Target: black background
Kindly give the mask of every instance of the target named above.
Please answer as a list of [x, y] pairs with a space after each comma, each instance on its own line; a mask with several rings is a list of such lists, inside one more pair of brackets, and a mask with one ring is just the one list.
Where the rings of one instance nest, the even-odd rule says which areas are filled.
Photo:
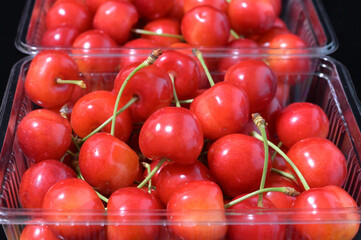
[[[361, 11], [360, 4], [355, 0], [347, 0], [343, 1], [337, 0], [322, 0], [323, 4], [328, 15], [339, 42], [339, 48], [331, 56], [345, 65], [349, 71], [359, 98], [361, 98]], [[25, 55], [19, 52], [14, 46], [14, 42], [19, 22], [24, 6], [25, 0], [10, 0], [2, 2], [0, 13], [0, 99], [2, 99], [3, 94], [12, 66]], [[1, 230], [0, 229], [0, 239], [5, 239], [5, 237], [1, 235]]]

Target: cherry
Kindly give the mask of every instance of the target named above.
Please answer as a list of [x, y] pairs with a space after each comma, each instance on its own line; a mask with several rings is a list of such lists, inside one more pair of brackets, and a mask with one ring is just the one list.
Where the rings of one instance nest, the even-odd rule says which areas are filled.
[[[42, 208], [46, 210], [59, 211], [86, 211], [88, 213], [94, 212], [95, 213], [103, 213], [104, 207], [102, 202], [92, 187], [83, 180], [75, 178], [66, 179], [56, 183], [49, 189], [44, 198]], [[85, 239], [94, 238], [94, 236], [101, 233], [103, 227], [99, 225], [87, 225], [79, 224], [73, 225], [69, 224], [65, 224], [65, 222], [103, 222], [104, 220], [102, 215], [63, 214], [49, 214], [44, 216], [45, 221], [58, 222], [63, 224], [55, 225], [48, 225], [54, 233], [59, 234], [62, 238], [75, 239]]]
[[172, 10], [174, 3], [174, 1], [170, 0], [151, 0], [153, 1], [145, 0], [133, 0], [133, 2], [136, 7], [138, 11], [140, 16], [145, 19], [150, 20], [158, 19], [166, 16]]
[[211, 6], [221, 11], [226, 12], [228, 4], [226, 0], [184, 0], [184, 4], [183, 9], [184, 13], [185, 13], [198, 6], [210, 5]]
[[[181, 24], [181, 32], [185, 39], [189, 44], [197, 46], [212, 47], [223, 46], [227, 43], [230, 33], [230, 24], [227, 15], [223, 12], [217, 9], [207, 5], [203, 6], [196, 7], [186, 13], [183, 18]], [[212, 35], [208, 34], [212, 32]]]
[[197, 160], [195, 163], [188, 165], [182, 165], [176, 162], [172, 162], [163, 167], [158, 176], [155, 184], [157, 191], [159, 197], [163, 204], [167, 205], [168, 201], [172, 194], [178, 190], [182, 186], [187, 183], [192, 181], [205, 180], [214, 181], [214, 177], [212, 175], [210, 171], [204, 164]]
[[[37, 239], [56, 240], [60, 240], [60, 239], [47, 225], [39, 224], [28, 224], [30, 225], [26, 225], [22, 232], [21, 231], [20, 240], [32, 240]], [[42, 219], [38, 219], [39, 221], [43, 221]], [[32, 221], [34, 222], [37, 220], [35, 219]]]
[[203, 129], [204, 137], [213, 140], [219, 139], [219, 138], [228, 134], [240, 132], [244, 124], [248, 121], [249, 109], [249, 103], [248, 98], [244, 90], [232, 83], [228, 82], [219, 82], [194, 99], [194, 100], [191, 104], [190, 109], [198, 118]]
[[144, 156], [150, 159], [166, 158], [184, 165], [195, 163], [203, 147], [203, 134], [202, 129], [195, 115], [189, 110], [178, 107], [165, 107], [158, 110], [148, 117], [141, 129], [139, 139], [139, 146]]
[[328, 134], [329, 130], [329, 121], [325, 113], [322, 108], [312, 103], [306, 102], [297, 102], [289, 105], [281, 111], [276, 121], [276, 128], [277, 134], [280, 140], [286, 147], [290, 148], [294, 144], [299, 141], [306, 138], [313, 137], [317, 137], [326, 138]]
[[329, 140], [322, 138], [307, 138], [292, 145], [292, 146], [287, 153], [287, 155], [293, 162], [301, 172], [304, 177], [311, 188], [314, 187], [323, 187], [329, 185], [342, 186], [347, 176], [347, 171], [346, 160], [342, 152]]
[[232, 0], [228, 6], [227, 13], [230, 20], [231, 28], [241, 35], [248, 36], [250, 35], [261, 34], [265, 32], [270, 29], [273, 25], [277, 16], [273, 6], [272, 5], [269, 0]]
[[270, 47], [270, 43], [273, 39], [279, 35], [285, 34], [289, 33], [289, 30], [287, 28], [275, 26], [269, 30], [264, 33], [257, 38], [257, 44], [262, 47]]
[[93, 21], [93, 27], [96, 29], [101, 29], [111, 37], [119, 44], [125, 43], [130, 37], [131, 29], [135, 23], [137, 23], [139, 17], [138, 12], [134, 5], [131, 3], [120, 1], [110, 1], [102, 4], [97, 10], [94, 16]]
[[[300, 224], [293, 224], [292, 227], [300, 234], [302, 239], [353, 239], [357, 232], [358, 233], [360, 217], [358, 213], [352, 210], [358, 207], [355, 201], [346, 191], [339, 187], [335, 186], [324, 186], [326, 187], [312, 188], [300, 194], [297, 198], [293, 206], [296, 211], [292, 214], [292, 221]], [[305, 222], [309, 222], [311, 221], [315, 224], [302, 224]], [[343, 212], [341, 209], [350, 209]], [[298, 209], [302, 209], [304, 211], [297, 211]]]
[[[106, 91], [95, 91], [85, 95], [77, 101], [73, 108], [71, 120], [71, 125], [74, 131], [81, 139], [86, 137], [113, 115], [114, 105], [116, 100], [116, 96], [110, 92]], [[131, 134], [132, 130], [132, 126], [133, 122], [131, 118], [130, 111], [127, 109], [120, 114], [116, 117], [116, 121], [115, 136], [121, 140], [127, 141]], [[107, 124], [101, 131], [110, 133], [111, 128], [111, 124]], [[126, 103], [124, 99], [119, 106], [119, 109]]]
[[80, 72], [88, 73], [107, 72], [115, 72], [119, 70], [120, 62], [118, 58], [108, 58], [96, 56], [91, 58], [89, 55], [105, 54], [111, 54], [118, 46], [116, 42], [109, 36], [104, 32], [96, 29], [83, 32], [75, 39], [72, 45], [72, 54], [82, 56], [76, 58], [76, 62], [78, 66]]
[[[240, 194], [249, 192], [259, 189], [264, 163], [264, 156], [265, 156], [263, 143], [252, 137], [242, 134], [229, 134], [219, 139], [212, 144], [208, 152], [208, 163], [211, 171], [225, 194], [231, 197], [234, 197]], [[268, 171], [271, 167], [271, 162], [269, 159], [268, 164]]]
[[271, 68], [269, 67], [263, 62], [259, 60], [255, 60], [249, 59], [240, 62], [230, 67], [226, 72], [224, 79], [224, 81], [228, 82], [232, 82], [236, 84], [244, 89], [248, 97], [250, 110], [251, 113], [257, 112], [261, 110], [270, 103], [276, 94], [277, 82], [276, 76], [273, 72]]
[[25, 171], [22, 177], [19, 188], [19, 199], [22, 207], [27, 208], [41, 208], [43, 199], [47, 191], [57, 182], [64, 179], [71, 178], [76, 178], [76, 174], [71, 168], [60, 162], [56, 160], [44, 160], [35, 165], [32, 166]]
[[47, 29], [50, 29], [56, 27], [62, 26], [66, 26], [73, 27], [79, 30], [80, 33], [91, 28], [92, 24], [91, 22], [92, 18], [91, 12], [89, 10], [86, 5], [85, 5], [80, 2], [71, 0], [63, 0], [55, 3], [48, 11], [46, 15], [45, 21]]
[[[110, 224], [107, 229], [107, 236], [109, 240], [116, 239], [158, 239], [159, 237], [160, 226], [156, 223], [160, 220], [160, 216], [156, 214], [152, 215], [147, 213], [161, 208], [160, 206], [155, 198], [150, 194], [141, 189], [133, 187], [126, 187], [117, 190], [110, 196], [107, 207], [108, 215], [108, 221]], [[128, 224], [132, 222], [138, 222], [140, 221], [145, 224], [139, 225], [140, 224], [134, 225]], [[127, 224], [113, 224], [111, 223], [120, 223], [119, 222]]]
[[37, 163], [44, 160], [51, 159], [59, 160], [66, 152], [70, 145], [71, 141], [71, 135], [72, 133], [70, 123], [65, 119], [52, 111], [44, 109], [39, 109], [37, 110], [33, 110], [24, 117], [19, 124], [16, 134], [20, 147], [23, 152], [28, 159]]
[[275, 12], [276, 16], [279, 16], [281, 12], [282, 8], [282, 0], [269, 0], [269, 2], [273, 5]]
[[139, 167], [139, 160], [137, 154], [126, 143], [107, 133], [97, 133], [85, 141], [80, 150], [79, 157], [79, 165], [80, 171], [86, 181], [98, 191], [102, 194], [108, 196], [119, 188], [129, 186], [133, 183], [138, 173]]
[[58, 26], [60, 27], [56, 27], [49, 29], [47, 29], [42, 36], [41, 40], [40, 45], [46, 47], [71, 47], [74, 40], [79, 34], [79, 33], [78, 29], [73, 27], [67, 26]]
[[283, 108], [278, 98], [276, 96], [271, 100], [272, 101], [260, 111], [259, 110], [260, 115], [264, 118], [267, 123], [267, 129], [269, 130], [271, 138], [273, 138], [276, 133], [276, 128], [275, 126], [278, 115], [280, 114]]
[[184, 0], [173, 0], [173, 7], [169, 13], [168, 12], [168, 17], [174, 18], [180, 21], [183, 17], [184, 13], [183, 10]]
[[[162, 19], [157, 19], [149, 22], [144, 26], [143, 30], [154, 32], [158, 34], [168, 34], [179, 35], [180, 33], [180, 25], [179, 21], [171, 18], [160, 18]], [[171, 37], [159, 36], [155, 35], [141, 34], [142, 38], [150, 39], [154, 41], [158, 46], [165, 47], [169, 46], [174, 43], [178, 42], [181, 40], [179, 38]]]
[[85, 1], [85, 3], [88, 7], [90, 11], [94, 14], [95, 14], [97, 10], [103, 3], [111, 1], [119, 1], [128, 2], [132, 2], [132, 0], [82, 0], [80, 1]]
[[52, 108], [62, 106], [71, 98], [74, 87], [74, 84], [60, 84], [58, 80], [74, 80], [79, 79], [79, 71], [77, 66], [73, 59], [68, 55], [65, 52], [52, 50], [44, 50], [35, 56], [30, 65], [25, 80], [25, 91], [31, 100], [36, 104], [45, 108]]
[[170, 198], [167, 207], [169, 226], [171, 230], [178, 238], [191, 240], [194, 239], [223, 239], [227, 230], [227, 225], [219, 224], [220, 223], [224, 223], [226, 219], [224, 211], [223, 198], [222, 192], [218, 185], [211, 181], [192, 181], [179, 188]]

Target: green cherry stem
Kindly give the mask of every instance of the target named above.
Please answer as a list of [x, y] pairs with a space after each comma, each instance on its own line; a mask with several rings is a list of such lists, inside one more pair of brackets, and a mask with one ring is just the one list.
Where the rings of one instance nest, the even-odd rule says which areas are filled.
[[172, 83], [173, 91], [173, 95], [176, 107], [181, 107], [176, 91], [174, 77], [175, 79], [174, 74], [173, 72], [170, 72], [169, 75], [170, 78]]
[[271, 168], [271, 171], [276, 173], [282, 176], [290, 179], [294, 181], [297, 181], [297, 179], [291, 174], [275, 168]]
[[[179, 103], [184, 104], [189, 104], [193, 102], [195, 100], [193, 99], [188, 99], [184, 100], [179, 100]], [[174, 102], [175, 104], [175, 101]]]
[[73, 84], [78, 86], [83, 89], [87, 88], [86, 87], [86, 83], [85, 85], [84, 81], [80, 80], [65, 80], [58, 78], [56, 78], [56, 83], [59, 84]]
[[[277, 153], [276, 151], [274, 152], [273, 153], [271, 157], [271, 158], [272, 163]], [[281, 148], [282, 144], [282, 142], [279, 142], [277, 146], [279, 148]]]
[[[142, 165], [146, 168], [148, 175], [152, 172], [151, 171], [150, 164], [146, 163], [147, 162], [142, 162]], [[152, 186], [152, 182], [151, 179], [149, 179], [148, 184], [148, 192], [151, 193]]]
[[166, 160], [166, 158], [162, 158], [159, 162], [154, 168], [147, 176], [137, 187], [137, 188], [141, 188], [147, 184], [148, 182], [160, 168], [165, 162]]
[[159, 33], [152, 31], [141, 29], [132, 29], [132, 32], [139, 34], [146, 35], [150, 35], [166, 37], [176, 38], [182, 41], [185, 41], [184, 37], [181, 35], [173, 34], [163, 33]]
[[[102, 124], [81, 140], [82, 144], [83, 143], [89, 138], [100, 131], [108, 124], [112, 121], [113, 117], [111, 116]], [[117, 116], [123, 112], [128, 108], [135, 102], [138, 101], [139, 98], [137, 96], [133, 96], [123, 107], [116, 112], [116, 116]]]
[[[260, 190], [264, 188], [267, 174], [268, 166], [269, 150], [268, 146], [268, 142], [266, 133], [265, 128], [266, 123], [259, 113], [254, 113], [256, 114], [252, 114], [252, 119], [261, 133], [264, 145], [264, 149], [265, 153], [264, 163], [261, 181], [260, 186]], [[258, 197], [258, 207], [263, 207], [263, 194], [260, 194]]]
[[240, 36], [232, 29], [231, 28], [230, 33], [235, 39], [240, 39]]
[[247, 194], [228, 203], [224, 205], [225, 209], [226, 209], [239, 203], [251, 197], [258, 195], [263, 195], [263, 193], [270, 192], [281, 192], [289, 196], [296, 196], [300, 194], [300, 193], [293, 188], [289, 187], [273, 187], [269, 188], [265, 188], [257, 190], [251, 193]]
[[[305, 179], [299, 170], [296, 166], [286, 154], [274, 144], [272, 142], [268, 141], [268, 145], [271, 147], [279, 154], [284, 158], [286, 162], [290, 164], [293, 169], [296, 173], [302, 184], [305, 190], [309, 190], [310, 188]], [[251, 135], [261, 141], [263, 141], [262, 137], [257, 133], [254, 131], [252, 131]]]
[[207, 66], [206, 65], [202, 54], [200, 50], [196, 48], [194, 48], [193, 50], [192, 48], [192, 52], [197, 58], [201, 64], [204, 70], [211, 87], [215, 85], [214, 81], [209, 71]]
[[160, 49], [155, 49], [157, 50], [153, 50], [151, 54], [149, 55], [147, 59], [134, 69], [127, 77], [123, 83], [118, 93], [114, 108], [112, 119], [111, 131], [110, 134], [114, 136], [115, 126], [116, 119], [116, 115], [119, 103], [123, 92], [127, 84], [132, 77], [141, 69], [148, 66], [153, 64], [158, 58], [162, 53], [162, 50]]

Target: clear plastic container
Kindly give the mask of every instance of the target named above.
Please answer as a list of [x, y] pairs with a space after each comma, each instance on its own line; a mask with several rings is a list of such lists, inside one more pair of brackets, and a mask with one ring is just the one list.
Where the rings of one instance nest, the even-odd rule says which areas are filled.
[[[261, 226], [268, 225], [286, 227], [285, 239], [292, 239], [295, 233], [292, 227], [298, 224], [329, 224], [329, 226], [344, 224], [360, 223], [361, 205], [361, 164], [360, 160], [361, 148], [361, 133], [359, 127], [361, 123], [361, 105], [356, 96], [352, 82], [345, 67], [333, 59], [327, 57], [321, 58], [317, 57], [311, 58], [315, 71], [286, 76], [286, 77], [303, 79], [299, 84], [289, 86], [289, 93], [284, 102], [308, 101], [319, 105], [326, 113], [330, 121], [330, 130], [328, 138], [342, 151], [347, 160], [348, 173], [346, 182], [343, 187], [357, 202], [358, 208], [344, 208], [317, 210], [297, 210], [290, 209], [270, 210], [266, 209], [258, 211], [250, 210], [237, 211], [225, 210], [225, 221], [213, 221], [215, 215], [220, 213], [216, 211], [189, 211], [169, 212], [165, 210], [153, 211], [122, 211], [122, 215], [136, 217], [128, 221], [107, 221], [107, 216], [120, 214], [115, 212], [73, 211], [47, 211], [39, 209], [23, 209], [20, 205], [18, 195], [19, 184], [24, 172], [31, 164], [27, 158], [22, 154], [15, 136], [15, 132], [20, 121], [25, 115], [36, 107], [29, 99], [24, 92], [24, 82], [27, 71], [32, 58], [28, 57], [21, 60], [13, 67], [1, 107], [0, 116], [1, 125], [0, 138], [1, 149], [0, 160], [0, 179], [1, 183], [0, 196], [0, 221], [9, 240], [19, 239], [21, 233], [25, 226], [32, 224], [70, 226], [74, 227], [100, 225], [103, 230], [110, 226], [118, 225], [123, 226], [135, 225], [148, 226], [156, 226], [159, 231], [154, 239], [180, 239], [174, 234], [172, 226], [207, 226], [209, 231], [215, 230], [220, 226], [242, 225], [246, 226], [251, 225]], [[112, 73], [87, 73], [94, 78], [92, 89], [108, 88], [109, 84], [96, 84], [105, 79], [110, 82], [116, 77], [116, 72]], [[171, 216], [189, 216], [193, 214], [202, 215], [202, 219], [208, 219], [199, 222], [177, 221], [166, 220]], [[104, 230], [94, 234], [90, 233], [83, 239], [105, 239]], [[301, 220], [293, 218], [295, 214], [301, 212], [310, 216]], [[221, 77], [224, 73], [212, 71], [212, 75]], [[52, 216], [64, 216], [54, 221], [48, 218]], [[270, 238], [281, 240], [281, 236], [273, 236], [270, 232]], [[349, 214], [357, 214], [355, 218], [349, 218]], [[356, 238], [361, 236], [360, 230]]]
[[[308, 47], [301, 51], [296, 49], [288, 52], [289, 54], [315, 56], [327, 55], [335, 51], [338, 47], [338, 43], [335, 35], [326, 13], [322, 5], [321, 1], [315, 0], [283, 0], [283, 8], [280, 18], [284, 20], [290, 31], [303, 39]], [[45, 17], [46, 13], [55, 0], [27, 0], [24, 10], [22, 18], [19, 25], [18, 34], [15, 41], [16, 47], [25, 54], [35, 54], [46, 49], [53, 49], [55, 48], [44, 47], [40, 46], [41, 38], [45, 30]], [[134, 54], [125, 47], [117, 47], [119, 48], [105, 49], [99, 48], [94, 52], [89, 54], [95, 55], [120, 56], [124, 54]], [[216, 47], [214, 48], [208, 48], [204, 49], [205, 55], [215, 55], [213, 56], [230, 55], [229, 49], [222, 47]], [[257, 54], [260, 55], [270, 54], [275, 55], [284, 53], [275, 48], [272, 49], [263, 47], [259, 47]], [[71, 54], [74, 48], [62, 48], [55, 49], [61, 49]], [[240, 49], [239, 53], [247, 54], [246, 49]], [[150, 49], [145, 49], [144, 54], [147, 55]], [[137, 55], [143, 53], [138, 51]]]

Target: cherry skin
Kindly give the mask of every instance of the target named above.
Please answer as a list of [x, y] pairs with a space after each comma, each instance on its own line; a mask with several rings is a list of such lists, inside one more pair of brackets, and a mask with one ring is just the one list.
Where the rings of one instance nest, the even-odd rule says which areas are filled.
[[73, 27], [79, 30], [80, 33], [91, 28], [92, 24], [91, 19], [92, 21], [92, 15], [87, 6], [77, 1], [69, 0], [63, 0], [55, 3], [48, 11], [46, 15], [45, 21], [47, 29], [50, 29], [56, 27], [62, 26], [66, 26]]
[[258, 42], [256, 43], [262, 47], [270, 47], [270, 43], [273, 39], [279, 35], [285, 34], [289, 33], [289, 30], [287, 28], [274, 26], [269, 30], [258, 37], [256, 41]]
[[268, 0], [273, 6], [277, 17], [278, 16], [279, 16], [281, 12], [282, 8], [282, 0]]
[[[93, 211], [100, 213], [104, 211], [104, 207], [102, 202], [92, 187], [83, 180], [75, 178], [61, 180], [52, 186], [46, 194], [44, 198], [42, 208], [46, 210], [61, 211], [79, 211], [86, 210], [89, 214]], [[103, 227], [99, 225], [91, 225], [89, 226], [77, 224], [73, 225], [69, 224], [62, 224], [58, 225], [49, 225], [52, 231], [64, 238], [75, 239], [85, 239], [94, 238], [94, 236], [101, 233]], [[80, 222], [104, 222], [103, 216], [74, 214], [75, 215], [71, 215], [71, 221]], [[69, 215], [50, 214], [45, 216], [45, 221], [60, 222], [69, 221]]]
[[[276, 208], [272, 202], [272, 201], [264, 197], [263, 200], [263, 208], [258, 207], [258, 196], [254, 196], [245, 200], [227, 209], [237, 211], [247, 211], [243, 214], [235, 214], [234, 216], [230, 216], [229, 222], [243, 222], [241, 223], [247, 222], [247, 224], [230, 224], [228, 228], [227, 235], [227, 239], [231, 240], [243, 238], [241, 239], [272, 239], [276, 240], [280, 239], [284, 239], [285, 233], [285, 225], [277, 224], [278, 221], [280, 221], [279, 216], [270, 214], [262, 214], [262, 211], [258, 215], [258, 210], [266, 209], [271, 210]], [[235, 200], [245, 195], [243, 194], [233, 199]], [[268, 224], [259, 224], [261, 223], [270, 223]], [[252, 214], [251, 210], [255, 211]]]
[[[81, 33], [74, 41], [72, 45], [72, 54], [77, 55], [89, 55], [102, 53], [103, 54], [111, 54], [113, 49], [118, 47], [117, 43], [108, 35], [104, 32], [100, 30], [91, 30]], [[94, 57], [86, 56], [84, 57], [77, 57], [76, 62], [78, 66], [80, 72], [88, 73], [105, 72], [115, 72], [119, 70], [120, 62], [118, 58], [110, 58]]]
[[223, 0], [184, 0], [184, 4], [183, 8], [184, 12], [185, 13], [198, 6], [210, 5], [211, 6], [221, 11], [226, 12], [227, 10], [227, 5], [228, 7], [227, 1]]
[[[136, 95], [139, 99], [129, 107], [132, 118], [135, 123], [144, 121], [154, 112], [159, 109], [170, 105], [173, 98], [173, 88], [172, 83], [168, 74], [165, 70], [155, 65], [151, 65], [138, 71], [129, 81], [124, 90], [121, 98], [128, 99]], [[134, 63], [119, 72], [114, 82], [114, 87], [113, 92], [117, 95], [122, 85], [128, 76], [140, 63]]]
[[[211, 181], [192, 181], [179, 188], [170, 198], [167, 206], [168, 216], [168, 222], [177, 224], [170, 224], [169, 227], [179, 239], [187, 239], [191, 240], [195, 239], [199, 240], [212, 239], [223, 239], [227, 230], [227, 225], [219, 224], [226, 221], [224, 210], [223, 195], [221, 190], [218, 185]], [[207, 225], [203, 223], [207, 221]], [[212, 209], [211, 213], [208, 212]]]
[[276, 131], [278, 136], [280, 140], [286, 147], [290, 148], [294, 144], [299, 141], [303, 139], [313, 137], [317, 137], [326, 138], [328, 134], [329, 130], [329, 121], [326, 114], [319, 106], [312, 103], [306, 102], [299, 102], [297, 103], [293, 103], [284, 108], [278, 116], [276, 123]]
[[[158, 239], [159, 237], [160, 226], [153, 223], [160, 221], [159, 216], [155, 215], [141, 214], [154, 211], [160, 209], [160, 206], [155, 198], [150, 194], [142, 189], [140, 189], [133, 187], [126, 187], [117, 190], [110, 196], [107, 207], [108, 215], [108, 222], [120, 222], [124, 223], [129, 222], [140, 222], [147, 223], [149, 224], [135, 225], [120, 225], [112, 224], [108, 226], [107, 231], [108, 240], [119, 239]], [[137, 212], [142, 211], [139, 215], [134, 215], [130, 213], [133, 211]]]
[[139, 17], [138, 12], [134, 5], [130, 3], [121, 1], [110, 1], [102, 4], [97, 10], [94, 16], [93, 21], [93, 27], [96, 29], [101, 29], [117, 42], [118, 44], [122, 44], [126, 42], [130, 37], [131, 33], [131, 29], [135, 23], [137, 23]]
[[129, 186], [131, 185], [137, 176], [139, 168], [139, 160], [137, 154], [127, 144], [111, 135], [107, 133], [98, 133], [86, 140], [80, 149], [79, 158], [79, 165], [80, 171], [87, 182], [102, 194], [108, 196], [119, 188]]
[[161, 68], [174, 75], [174, 79], [175, 87], [177, 95], [180, 100], [190, 98], [198, 88], [199, 86], [200, 71], [199, 66], [195, 60], [190, 56], [178, 51], [172, 50], [166, 50], [162, 54], [155, 63], [155, 65]]
[[[254, 191], [259, 188], [264, 164], [264, 147], [262, 142], [250, 136], [242, 134], [230, 134], [219, 139], [212, 144], [208, 152], [208, 163], [211, 171], [225, 194], [231, 197], [235, 197], [240, 194]], [[268, 165], [268, 175], [271, 168], [271, 162], [269, 158]]]
[[[323, 187], [329, 185], [333, 185], [341, 187], [345, 182], [347, 175], [347, 169], [346, 160], [342, 152], [329, 140], [322, 138], [307, 138], [296, 143], [291, 147], [287, 153], [287, 155], [298, 168], [306, 180], [306, 181], [311, 188], [316, 187]], [[293, 173], [295, 172], [289, 167]]]
[[250, 108], [250, 112], [254, 113], [258, 112], [267, 106], [271, 102], [274, 97], [276, 93], [277, 85], [277, 81], [276, 76], [273, 72], [271, 68], [269, 67], [263, 62], [259, 60], [250, 60], [252, 59], [242, 61], [230, 67], [226, 72], [224, 79], [224, 81], [228, 82], [232, 82], [236, 84], [244, 89], [248, 97]]
[[[77, 101], [73, 108], [71, 120], [71, 125], [74, 131], [80, 138], [84, 138], [97, 128], [113, 115], [115, 102], [116, 102], [116, 96], [108, 91], [95, 91], [85, 95]], [[132, 121], [129, 109], [127, 109], [116, 117], [115, 131], [114, 132], [116, 137], [123, 141], [127, 141], [131, 134], [132, 130], [133, 121]], [[110, 133], [111, 127], [111, 122], [104, 127], [101, 131]], [[121, 100], [119, 106], [119, 110], [126, 102], [123, 100]]]
[[[160, 18], [162, 19], [157, 19], [147, 23], [144, 27], [143, 29], [149, 31], [155, 32], [159, 34], [163, 33], [165, 34], [169, 34], [180, 35], [180, 25], [179, 21], [171, 18]], [[170, 46], [170, 45], [180, 41], [178, 38], [153, 35], [142, 35], [142, 38], [150, 39], [154, 41], [158, 46], [165, 47]]]
[[22, 177], [19, 188], [19, 197], [22, 207], [27, 208], [41, 208], [43, 199], [46, 193], [55, 183], [68, 178], [76, 178], [76, 174], [71, 168], [60, 162], [56, 160], [44, 160], [26, 170]]
[[183, 165], [173, 162], [170, 163], [163, 167], [158, 176], [157, 181], [155, 185], [157, 190], [157, 194], [164, 205], [167, 205], [169, 199], [173, 193], [177, 191], [180, 187], [189, 182], [193, 181], [206, 180], [213, 181], [215, 180], [210, 171], [204, 164], [197, 160], [194, 164], [187, 165]]
[[[119, 1], [128, 2], [132, 2], [132, 0], [84, 0], [90, 11], [93, 13], [91, 14], [95, 14], [97, 10], [103, 3], [111, 1]], [[80, 0], [82, 1], [84, 1], [82, 0]]]
[[[183, 18], [181, 24], [181, 32], [185, 39], [187, 43], [197, 46], [211, 47], [224, 46], [227, 42], [229, 37], [230, 31], [230, 24], [227, 15], [223, 12], [210, 6], [206, 5], [207, 6], [201, 6], [194, 8], [186, 13]], [[211, 35], [208, 33], [212, 33]]]
[[45, 50], [36, 55], [30, 64], [25, 81], [25, 91], [32, 101], [39, 106], [46, 108], [52, 108], [62, 106], [71, 98], [75, 85], [71, 84], [60, 84], [56, 83], [56, 79], [69, 80], [75, 80], [79, 79], [79, 71], [77, 66], [73, 59], [68, 55], [65, 52], [52, 50]]
[[228, 82], [219, 82], [194, 99], [190, 106], [190, 110], [196, 115], [199, 120], [202, 127], [205, 138], [213, 140], [219, 139], [221, 137], [233, 133], [240, 132], [244, 124], [248, 121], [249, 109], [249, 103], [248, 98], [244, 90], [232, 83]]
[[274, 97], [268, 105], [267, 103], [267, 106], [260, 111], [259, 110], [260, 115], [264, 118], [267, 123], [267, 129], [268, 129], [270, 133], [270, 137], [271, 135], [273, 139], [276, 133], [275, 126], [278, 115], [280, 114], [283, 109], [283, 108], [278, 98], [276, 97]]
[[145, 122], [140, 131], [139, 142], [140, 149], [144, 156], [150, 159], [155, 159], [166, 158], [184, 165], [191, 164], [195, 162], [201, 152], [203, 145], [203, 134], [202, 129], [195, 115], [189, 110], [179, 107], [164, 107], [153, 113]]
[[183, 8], [184, 4], [184, 0], [173, 0], [173, 7], [170, 12], [169, 12], [167, 16], [171, 18], [178, 19], [180, 22], [184, 15]]
[[227, 12], [230, 22], [232, 29], [235, 30], [238, 34], [246, 36], [252, 35], [261, 34], [265, 32], [270, 29], [273, 25], [277, 16], [273, 7], [269, 0], [256, 0], [258, 1], [250, 0], [232, 0], [228, 6]]
[[173, 1], [167, 0], [151, 0], [153, 1], [145, 0], [133, 0], [133, 2], [137, 9], [139, 13], [140, 17], [148, 20], [152, 20], [161, 18], [166, 16], [172, 10], [174, 3]]
[[42, 36], [41, 40], [40, 45], [46, 47], [71, 47], [73, 42], [78, 35], [79, 35], [79, 33], [78, 29], [73, 27], [67, 26], [58, 26], [60, 27], [50, 28], [52, 29], [47, 29]]
[[28, 159], [37, 163], [44, 160], [51, 159], [59, 160], [66, 152], [70, 145], [72, 130], [69, 121], [49, 110], [43, 109], [37, 109], [39, 110], [34, 110], [26, 115], [21, 121], [18, 126], [16, 136], [21, 149]]
[[21, 231], [20, 240], [30, 240], [39, 239], [56, 240], [60, 240], [60, 239], [47, 225], [35, 224], [28, 224], [30, 225], [26, 225], [22, 232]]
[[[310, 209], [307, 212], [303, 211], [292, 213], [292, 220], [295, 222], [300, 222], [301, 224], [293, 224], [292, 227], [300, 234], [302, 239], [347, 239], [352, 240], [358, 231], [359, 227], [360, 216], [355, 211], [350, 210], [358, 207], [355, 201], [346, 191], [339, 187], [335, 186], [327, 186], [319, 188], [312, 188], [301, 193], [297, 198], [293, 206], [294, 209]], [[332, 209], [350, 209], [341, 214], [337, 210], [333, 211]], [[314, 221], [316, 224], [302, 224], [305, 221]], [[336, 223], [331, 223], [334, 221], [339, 221]], [[322, 224], [317, 223], [322, 221]]]

